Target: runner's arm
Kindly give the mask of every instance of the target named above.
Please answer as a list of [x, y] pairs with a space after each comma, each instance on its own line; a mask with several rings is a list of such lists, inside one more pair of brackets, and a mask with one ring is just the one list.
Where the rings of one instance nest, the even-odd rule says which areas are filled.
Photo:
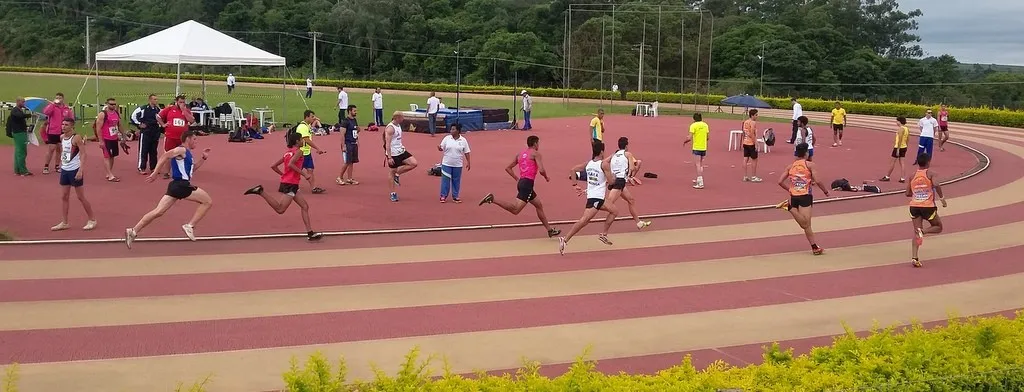
[[[281, 157], [271, 165], [271, 169], [276, 173], [279, 175], [283, 175], [283, 174], [282, 170], [278, 167], [283, 163], [284, 163], [291, 166], [291, 162], [284, 162], [284, 158], [282, 157]], [[293, 158], [295, 157], [294, 156], [299, 154], [293, 154]]]
[[391, 145], [394, 134], [394, 130], [393, 126], [389, 124], [385, 129], [383, 136], [384, 142], [383, 148], [385, 157], [389, 159], [391, 158], [390, 153], [389, 146]]
[[319, 153], [322, 153], [321, 149], [313, 142], [312, 143], [311, 137], [303, 137], [302, 139], [305, 144], [309, 146], [315, 150]]
[[792, 165], [789, 165], [783, 170], [778, 182], [778, 185], [782, 188], [787, 191], [789, 191], [789, 187], [786, 183], [788, 179], [789, 175], [789, 171]]
[[515, 173], [514, 168], [518, 163], [518, 153], [514, 158], [511, 163], [506, 166], [505, 170], [514, 180], [518, 181], [519, 179], [517, 175]]
[[[580, 178], [576, 175], [580, 174], [578, 173], [585, 168], [586, 164], [585, 163], [583, 164], [579, 164], [571, 168], [571, 172], [569, 178], [572, 182], [574, 187], [579, 180], [580, 182]], [[602, 165], [603, 167], [603, 162]]]
[[155, 168], [150, 176], [154, 176], [161, 171], [161, 170], [167, 163], [168, 160], [172, 158], [182, 154], [183, 150], [183, 147], [177, 147], [167, 151], [159, 157], [158, 161]]
[[807, 166], [810, 173], [812, 183], [817, 184], [819, 188], [823, 191], [824, 194], [827, 198], [829, 195], [829, 189], [822, 183], [817, 180], [817, 176], [816, 165], [812, 162], [808, 162]]
[[[610, 162], [606, 161], [603, 161], [601, 165], [602, 170], [604, 173], [606, 178], [609, 179], [613, 179], [615, 178], [614, 174], [611, 170], [610, 166]], [[611, 184], [610, 182], [606, 188], [609, 190], [611, 189]]]
[[204, 164], [207, 161], [208, 157], [208, 152], [211, 150], [208, 148], [203, 151], [203, 152], [199, 161], [198, 162], [194, 162], [193, 167], [193, 171], [198, 171]]
[[935, 174], [930, 170], [928, 170], [927, 174], [932, 182], [935, 193], [938, 197], [944, 208], [947, 206], [942, 189], [941, 185], [935, 179]]
[[546, 170], [542, 161], [541, 153], [538, 151], [533, 151], [534, 158], [538, 167], [538, 173], [545, 178], [546, 181], [550, 181], [550, 180], [546, 172]]
[[300, 164], [301, 154], [292, 154], [291, 161], [287, 163], [293, 171], [298, 172], [302, 176], [307, 179], [309, 179], [311, 175], [303, 172]]
[[83, 174], [84, 169], [86, 161], [86, 152], [85, 143], [82, 137], [76, 134], [72, 139], [72, 144], [79, 148], [78, 154], [80, 163], [77, 175], [80, 179]]
[[105, 120], [105, 114], [102, 110], [97, 116], [96, 121], [93, 126], [94, 136], [97, 141], [101, 140], [100, 136], [101, 128]]

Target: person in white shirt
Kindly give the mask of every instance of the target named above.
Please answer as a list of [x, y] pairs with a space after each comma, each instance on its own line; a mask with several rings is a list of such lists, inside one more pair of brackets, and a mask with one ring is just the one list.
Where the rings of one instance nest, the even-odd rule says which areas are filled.
[[789, 144], [800, 144], [796, 142], [798, 130], [798, 121], [801, 116], [803, 116], [802, 109], [802, 105], [798, 103], [796, 97], [791, 98], [792, 108], [792, 134], [791, 138], [786, 142]]
[[338, 87], [338, 123], [343, 123], [347, 115], [347, 111], [349, 106], [349, 100], [348, 95], [346, 91], [344, 91], [344, 87]]
[[440, 202], [445, 203], [450, 193], [455, 203], [461, 203], [460, 195], [463, 166], [467, 172], [471, 169], [470, 154], [471, 150], [467, 139], [461, 136], [461, 124], [456, 123], [451, 129], [449, 135], [445, 136], [439, 145], [437, 149], [443, 153], [441, 164], [441, 179]]
[[521, 94], [523, 97], [522, 110], [524, 114], [524, 125], [523, 130], [528, 130], [532, 129], [531, 119], [532, 105], [532, 98], [526, 90], [522, 90]]
[[374, 93], [371, 98], [373, 106], [374, 112], [374, 123], [379, 127], [385, 125], [383, 121], [383, 99], [380, 88], [376, 88]]
[[[580, 196], [585, 194], [587, 198], [584, 212], [582, 216], [573, 226], [567, 235], [559, 238], [559, 253], [564, 255], [565, 248], [569, 241], [593, 219], [600, 210], [608, 213], [604, 223], [603, 231], [599, 234], [598, 239], [607, 245], [613, 245], [607, 237], [609, 230], [617, 215], [617, 210], [613, 203], [605, 203], [608, 190], [608, 178], [614, 178], [609, 162], [605, 160], [605, 147], [602, 141], [592, 143], [593, 156], [591, 160], [586, 163], [575, 166], [572, 170], [569, 177], [574, 188]], [[585, 170], [587, 187], [585, 191], [579, 188], [577, 176], [581, 170]]]
[[935, 131], [939, 126], [937, 120], [933, 117], [933, 113], [931, 109], [928, 109], [925, 116], [918, 123], [920, 130], [919, 141], [917, 154], [919, 157], [922, 153], [926, 153], [930, 156], [932, 156]]
[[306, 82], [306, 98], [308, 99], [312, 97], [313, 87], [313, 81], [311, 77], [307, 77]]
[[227, 83], [228, 93], [231, 94], [235, 87], [235, 77], [230, 72], [227, 77]]
[[436, 97], [436, 93], [432, 92], [431, 91], [430, 96], [427, 100], [427, 106], [428, 128], [429, 132], [432, 137], [436, 134], [436, 120], [438, 111], [440, 107], [440, 100]]
[[[798, 124], [798, 128], [796, 136], [794, 140], [796, 145], [803, 143], [807, 143], [808, 147], [806, 161], [813, 161], [815, 140], [813, 130], [808, 125], [808, 118], [805, 116], [800, 116], [797, 120]], [[798, 156], [796, 151], [794, 156]]]

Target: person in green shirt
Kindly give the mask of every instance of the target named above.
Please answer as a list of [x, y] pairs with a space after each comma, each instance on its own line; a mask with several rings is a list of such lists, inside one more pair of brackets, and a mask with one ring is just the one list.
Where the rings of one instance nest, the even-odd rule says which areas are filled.
[[316, 150], [318, 155], [326, 152], [320, 149], [312, 140], [312, 126], [320, 126], [320, 121], [316, 116], [314, 112], [310, 110], [304, 111], [304, 120], [296, 127], [296, 131], [301, 137], [301, 145], [300, 150], [303, 156], [302, 170], [308, 173], [307, 179], [312, 188], [311, 192], [315, 194], [320, 194], [325, 192], [324, 188], [317, 187], [314, 172], [315, 167], [312, 154], [312, 150]]
[[25, 98], [17, 97], [15, 101], [15, 107], [11, 109], [6, 125], [6, 135], [14, 140], [14, 170], [16, 175], [21, 176], [30, 176], [33, 174], [28, 171], [26, 164], [28, 137], [28, 128], [27, 119], [32, 116], [31, 112], [25, 107]]
[[693, 117], [694, 122], [689, 126], [689, 133], [684, 145], [693, 142], [692, 151], [695, 158], [694, 162], [695, 164], [697, 177], [694, 181], [694, 189], [704, 189], [703, 174], [703, 162], [706, 156], [709, 136], [710, 133], [708, 124], [702, 120], [702, 115], [694, 112]]

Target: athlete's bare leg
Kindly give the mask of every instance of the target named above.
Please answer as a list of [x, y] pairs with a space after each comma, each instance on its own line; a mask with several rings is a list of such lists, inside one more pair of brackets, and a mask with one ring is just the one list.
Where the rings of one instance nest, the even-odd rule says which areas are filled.
[[[301, 215], [307, 232], [312, 232], [311, 222], [309, 214], [309, 205], [301, 194], [296, 194], [294, 198], [289, 197], [288, 199], [292, 199], [294, 200], [296, 204], [300, 207], [301, 211]], [[289, 204], [291, 200], [288, 200]]]
[[311, 188], [313, 189], [317, 188], [316, 182], [315, 171], [314, 169], [307, 169], [305, 168], [301, 170], [309, 174], [308, 175], [307, 180], [310, 185]]
[[108, 158], [103, 158], [104, 163], [104, 167], [106, 171], [108, 180], [117, 177], [112, 173], [114, 158], [112, 157]]
[[340, 180], [339, 185], [345, 185], [346, 183], [347, 178], [346, 177], [346, 173], [349, 169], [351, 165], [351, 164], [347, 163], [343, 161], [342, 166], [339, 173], [338, 180]]
[[[603, 230], [601, 233], [601, 237], [606, 237], [614, 221], [618, 214], [617, 208], [612, 204], [605, 203], [600, 210], [606, 211], [608, 214], [605, 220]], [[606, 240], [602, 240], [610, 245], [612, 243]]]
[[60, 169], [59, 155], [57, 152], [58, 144], [51, 144], [47, 146], [47, 153], [45, 161], [44, 168], [49, 168], [51, 162], [53, 162], [55, 170], [56, 171]]
[[586, 208], [582, 216], [572, 227], [564, 238], [563, 242], [567, 243], [581, 230], [589, 224], [591, 220], [595, 217], [599, 210], [594, 208]]
[[266, 191], [258, 193], [277, 214], [284, 214], [292, 203], [293, 197], [285, 194], [283, 198], [279, 199], [272, 198]]
[[191, 226], [195, 226], [206, 214], [212, 206], [213, 201], [209, 194], [200, 188], [196, 188], [185, 200], [195, 202], [199, 204], [192, 218], [187, 225]]
[[347, 164], [347, 167], [342, 169], [342, 176], [343, 180], [352, 181], [354, 180], [354, 175], [353, 177], [354, 169], [354, 165], [356, 164]]
[[697, 156], [697, 158], [695, 162], [696, 173], [698, 180], [702, 179], [703, 173], [703, 163], [704, 157], [702, 156]]
[[621, 196], [627, 203], [627, 207], [629, 212], [637, 224], [643, 224], [635, 208], [636, 200], [631, 193], [628, 188], [621, 190]]
[[403, 165], [396, 169], [396, 175], [401, 175], [410, 171], [414, 169], [418, 166], [418, 162], [415, 157], [410, 157], [403, 162]]
[[945, 151], [944, 148], [944, 144], [948, 141], [949, 137], [948, 131], [939, 131], [939, 147], [940, 151]]
[[[554, 229], [550, 224], [544, 210], [542, 202], [538, 199], [534, 199], [529, 202], [534, 206], [537, 216], [539, 220], [547, 231], [551, 233]], [[522, 201], [516, 198], [517, 202], [521, 202]], [[525, 207], [525, 203], [523, 203], [523, 207]], [[522, 208], [520, 206], [520, 211]]]
[[177, 200], [170, 196], [164, 195], [160, 200], [154, 209], [144, 215], [132, 230], [136, 234], [153, 222], [153, 221], [161, 216], [174, 205]]
[[64, 224], [68, 223], [69, 218], [70, 192], [70, 186], [62, 186], [62, 218], [60, 222]]
[[[96, 221], [91, 204], [85, 197], [84, 187], [80, 186], [74, 188], [77, 199], [79, 200], [86, 214], [89, 221]], [[68, 198], [65, 190], [65, 195], [64, 220], [66, 223], [68, 212]]]
[[811, 246], [816, 245], [815, 235], [812, 229], [811, 224], [812, 211], [811, 207], [801, 207], [789, 209], [791, 214], [800, 227], [804, 230], [805, 236]]

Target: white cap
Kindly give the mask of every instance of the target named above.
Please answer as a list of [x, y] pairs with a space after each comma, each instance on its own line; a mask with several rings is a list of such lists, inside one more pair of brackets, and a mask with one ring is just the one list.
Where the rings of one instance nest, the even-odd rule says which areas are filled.
[[526, 90], [522, 90], [521, 93], [521, 95], [523, 95], [527, 94], [527, 91]]

